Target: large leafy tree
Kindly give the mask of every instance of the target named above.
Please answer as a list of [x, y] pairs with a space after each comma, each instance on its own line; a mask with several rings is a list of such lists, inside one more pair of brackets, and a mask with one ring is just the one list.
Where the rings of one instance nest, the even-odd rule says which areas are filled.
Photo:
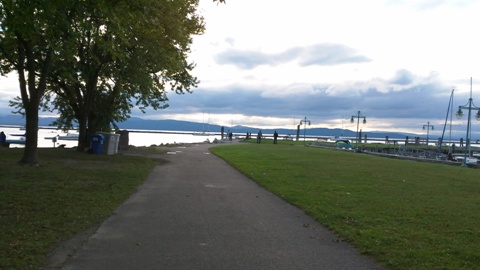
[[37, 164], [38, 116], [39, 104], [46, 91], [47, 77], [52, 67], [53, 62], [57, 54], [60, 41], [59, 31], [66, 27], [64, 9], [69, 7], [63, 0], [42, 1], [14, 0], [1, 0], [0, 5], [0, 64], [2, 76], [13, 71], [18, 73], [21, 103], [26, 120], [26, 142], [23, 156], [19, 162], [29, 164]]
[[[53, 105], [61, 114], [59, 121], [65, 127], [71, 126], [74, 119], [78, 122], [82, 134], [79, 149], [85, 146], [87, 124], [93, 130], [104, 127], [115, 121], [120, 121], [126, 118], [133, 105], [151, 106], [155, 108], [164, 108], [166, 99], [165, 90], [170, 88], [178, 93], [189, 91], [198, 81], [188, 73], [194, 66], [186, 61], [192, 34], [200, 34], [203, 30], [203, 21], [194, 13], [199, 0], [166, 0], [162, 1], [150, 0], [129, 1], [121, 0], [115, 2], [104, 0], [0, 0], [0, 71], [2, 75], [14, 72], [18, 73], [20, 93], [17, 101], [26, 118], [26, 146], [20, 163], [37, 164], [38, 110], [42, 102], [48, 106], [53, 99]], [[221, 3], [225, 0], [212, 0]]]
[[52, 93], [55, 97], [53, 103], [61, 115], [58, 124], [65, 128], [72, 127], [72, 120], [78, 123], [80, 136], [78, 149], [82, 151], [88, 144], [88, 134], [99, 130], [108, 129], [118, 121], [126, 120], [133, 106], [160, 108], [166, 108], [166, 93], [169, 88], [178, 93], [189, 92], [197, 83], [197, 79], [189, 73], [195, 65], [186, 61], [193, 35], [202, 33], [204, 29], [202, 18], [196, 14], [197, 0], [158, 1], [152, 0], [142, 0], [140, 1], [119, 1], [112, 5], [102, 5], [98, 0], [83, 8], [83, 14], [76, 17], [70, 16], [73, 26], [70, 35], [75, 41], [76, 57], [66, 60], [61, 58], [55, 65], [56, 69], [50, 78]]

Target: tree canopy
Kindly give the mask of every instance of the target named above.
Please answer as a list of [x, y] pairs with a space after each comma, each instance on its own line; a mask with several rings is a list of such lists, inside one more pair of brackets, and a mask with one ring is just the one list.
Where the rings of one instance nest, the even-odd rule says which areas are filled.
[[[162, 109], [168, 106], [166, 93], [169, 89], [179, 94], [189, 92], [199, 81], [190, 74], [195, 65], [187, 61], [193, 35], [202, 34], [205, 28], [203, 18], [197, 14], [198, 0], [140, 0], [136, 1], [122, 0], [115, 1], [101, 0], [69, 1], [59, 0], [42, 1], [0, 0], [0, 64], [2, 75], [16, 70], [19, 76], [21, 105], [26, 117], [26, 148], [21, 162], [37, 164], [36, 147], [38, 136], [38, 111], [40, 106], [58, 111], [60, 115], [58, 125], [65, 128], [71, 127], [75, 121], [80, 131], [79, 150], [87, 146], [88, 133], [109, 128], [117, 122], [127, 119], [134, 106]], [[212, 0], [221, 3], [226, 1]]]
[[[196, 87], [197, 79], [189, 74], [195, 65], [186, 61], [192, 41], [192, 35], [203, 34], [204, 26], [202, 18], [196, 15], [197, 1], [163, 1], [143, 0], [118, 2], [114, 5], [106, 6], [95, 4], [82, 10], [85, 13], [72, 18], [72, 25], [78, 25], [70, 29], [70, 38], [74, 42], [65, 42], [69, 45], [65, 50], [75, 48], [76, 56], [67, 61], [63, 59], [54, 64], [56, 68], [49, 79], [52, 91], [54, 108], [62, 113], [58, 123], [65, 128], [71, 127], [73, 119], [78, 123], [80, 135], [79, 150], [85, 147], [88, 141], [88, 134], [100, 130], [109, 130], [116, 121], [124, 121], [135, 105], [144, 108], [149, 106], [155, 109], [166, 108], [166, 92], [169, 88], [177, 93], [189, 92], [191, 87]], [[103, 17], [99, 14], [110, 14]]]

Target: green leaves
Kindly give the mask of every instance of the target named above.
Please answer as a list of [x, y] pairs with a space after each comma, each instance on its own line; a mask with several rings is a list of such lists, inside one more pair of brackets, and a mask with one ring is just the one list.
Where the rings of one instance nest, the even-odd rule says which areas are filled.
[[204, 33], [204, 20], [195, 13], [199, 1], [186, 0], [180, 1], [165, 1], [143, 0], [141, 1], [118, 1], [113, 4], [108, 4], [104, 1], [90, 1], [77, 3], [70, 12], [72, 25], [64, 35], [67, 46], [63, 48], [63, 56], [55, 65], [55, 69], [50, 80], [56, 98], [54, 102], [55, 109], [60, 110], [64, 119], [73, 119], [63, 114], [74, 114], [78, 119], [80, 115], [88, 115], [88, 125], [93, 129], [106, 128], [117, 121], [122, 121], [127, 118], [133, 106], [139, 105], [156, 109], [166, 108], [166, 94], [169, 88], [177, 93], [189, 92], [191, 87], [195, 87], [198, 82], [190, 73], [194, 65], [186, 61], [192, 40], [191, 35]]
[[[118, 122], [126, 119], [135, 105], [157, 109], [167, 108], [167, 92], [171, 90], [178, 94], [190, 92], [192, 87], [196, 87], [198, 79], [190, 74], [195, 65], [187, 60], [193, 35], [202, 34], [205, 29], [203, 18], [197, 14], [198, 0], [187, 0], [165, 1], [148, 0], [128, 1], [88, 0], [82, 1], [66, 0], [55, 0], [47, 1], [35, 0], [27, 1], [3, 0], [0, 7], [0, 62], [2, 75], [15, 70], [19, 73], [20, 89], [20, 98], [10, 102], [19, 112], [25, 111], [27, 122], [38, 122], [38, 108], [60, 112], [60, 117], [57, 122], [60, 128], [70, 128], [76, 120], [80, 134], [79, 147], [81, 151], [87, 144], [87, 131], [108, 130]], [[27, 149], [36, 150], [36, 136], [29, 139], [37, 128], [32, 125], [32, 131], [27, 132]]]

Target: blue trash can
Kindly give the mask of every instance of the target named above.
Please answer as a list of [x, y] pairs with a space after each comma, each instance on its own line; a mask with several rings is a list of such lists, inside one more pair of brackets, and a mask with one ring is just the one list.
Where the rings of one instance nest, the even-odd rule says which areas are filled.
[[104, 136], [100, 134], [95, 134], [91, 136], [91, 142], [90, 147], [93, 153], [99, 155], [103, 154], [102, 153], [103, 148]]

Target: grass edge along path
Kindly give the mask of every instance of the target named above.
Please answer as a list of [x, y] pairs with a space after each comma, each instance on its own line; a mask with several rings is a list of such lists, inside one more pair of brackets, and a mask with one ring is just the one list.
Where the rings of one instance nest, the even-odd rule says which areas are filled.
[[24, 166], [17, 164], [24, 149], [7, 149], [1, 148], [0, 153], [0, 269], [39, 269], [45, 264], [49, 253], [61, 242], [69, 239], [81, 231], [99, 224], [108, 216], [143, 183], [152, 169], [158, 162], [144, 156], [110, 155], [94, 155], [76, 152], [72, 149], [39, 148], [40, 167]]
[[390, 269], [480, 269], [480, 232], [477, 227], [480, 210], [480, 170], [420, 162], [389, 159], [345, 151], [297, 146], [293, 144], [272, 144], [267, 141], [261, 144], [248, 144], [212, 147], [211, 151], [257, 183], [294, 205], [298, 206], [320, 223], [326, 226], [344, 240], [350, 242], [363, 253], [373, 257]]

